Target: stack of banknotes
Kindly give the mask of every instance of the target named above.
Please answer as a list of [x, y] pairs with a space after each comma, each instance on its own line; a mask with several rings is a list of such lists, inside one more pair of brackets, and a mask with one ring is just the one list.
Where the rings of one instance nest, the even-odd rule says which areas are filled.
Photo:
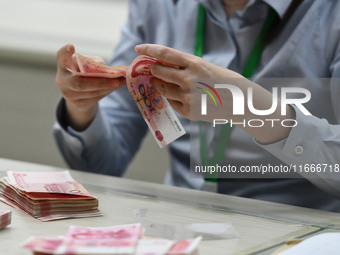
[[93, 77], [114, 78], [125, 77], [128, 66], [107, 66], [104, 61], [99, 57], [89, 57], [81, 55], [82, 54], [75, 53], [74, 57], [77, 63], [78, 67], [79, 70], [73, 70], [68, 68], [69, 71], [75, 75], [79, 76], [88, 77]]
[[31, 237], [21, 245], [22, 248], [30, 250], [37, 254], [84, 254], [88, 255], [95, 254], [111, 254], [160, 255], [190, 255], [197, 254], [197, 247], [201, 240], [201, 237], [180, 241], [143, 237], [143, 229], [140, 224], [131, 224], [125, 225], [99, 228], [81, 227], [71, 226], [68, 231], [65, 237], [54, 238], [38, 237]]
[[[127, 86], [143, 117], [158, 145], [162, 148], [172, 142], [186, 133], [186, 132], [166, 98], [165, 98], [149, 83], [153, 77], [151, 73], [151, 66], [161, 61], [145, 56], [139, 56], [132, 62], [130, 66], [108, 66], [98, 57], [89, 57], [76, 53], [75, 53], [74, 57], [78, 66], [78, 70], [67, 69], [76, 76], [115, 78], [126, 77]], [[165, 63], [161, 62], [163, 65], [169, 65]]]
[[0, 230], [4, 228], [10, 224], [11, 222], [11, 211], [8, 210], [4, 211], [0, 210]]
[[73, 179], [68, 171], [54, 172], [17, 172], [7, 171], [7, 177], [0, 178], [0, 200], [11, 206], [24, 212], [42, 221], [48, 221], [60, 219], [97, 216], [101, 215], [98, 209], [98, 199], [92, 195], [80, 184]]

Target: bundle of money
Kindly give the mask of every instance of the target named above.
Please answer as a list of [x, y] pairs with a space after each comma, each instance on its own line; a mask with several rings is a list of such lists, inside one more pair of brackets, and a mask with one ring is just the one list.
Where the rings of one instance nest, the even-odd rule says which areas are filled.
[[107, 66], [104, 61], [97, 57], [90, 57], [75, 53], [74, 57], [76, 60], [78, 70], [67, 69], [75, 75], [87, 77], [100, 77], [113, 78], [126, 77], [127, 85], [131, 95], [132, 95], [143, 117], [156, 141], [161, 148], [172, 142], [186, 133], [184, 129], [173, 110], [168, 102], [150, 83], [153, 76], [151, 73], [151, 66], [156, 63], [161, 63], [175, 68], [179, 68], [168, 64], [147, 56], [139, 56], [132, 62], [130, 66]]
[[78, 53], [74, 54], [79, 71], [70, 69], [68, 67], [68, 70], [72, 73], [77, 76], [89, 77], [93, 77], [114, 78], [125, 77], [128, 66], [107, 66], [103, 60], [99, 57], [90, 57], [82, 55]]
[[34, 237], [27, 240], [21, 247], [32, 251], [36, 254], [57, 254], [61, 255], [66, 254], [84, 254], [88, 255], [95, 254], [113, 254], [117, 255], [122, 254], [147, 255], [192, 255], [197, 254], [197, 249], [198, 245], [201, 240], [201, 237], [176, 242], [172, 240], [142, 237], [143, 230], [140, 224], [131, 224], [129, 225], [125, 225], [101, 228], [79, 227], [71, 226], [64, 238], [56, 238]]
[[6, 227], [7, 226], [11, 223], [11, 211], [9, 210], [4, 211], [0, 210], [0, 230]]
[[56, 172], [16, 172], [8, 171], [6, 177], [0, 179], [0, 200], [11, 206], [24, 212], [42, 221], [48, 221], [60, 219], [97, 216], [101, 215], [98, 209], [98, 199], [92, 195], [80, 184], [73, 179], [68, 171]]

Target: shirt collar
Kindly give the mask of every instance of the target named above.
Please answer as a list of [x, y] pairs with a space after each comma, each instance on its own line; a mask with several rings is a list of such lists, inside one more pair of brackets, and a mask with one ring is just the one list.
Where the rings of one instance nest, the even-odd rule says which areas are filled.
[[273, 8], [277, 13], [281, 19], [282, 19], [288, 8], [293, 0], [261, 0]]
[[[289, 6], [293, 0], [261, 0], [273, 8], [277, 13], [281, 19], [282, 19]], [[210, 6], [214, 8], [212, 9], [216, 9], [216, 2], [219, 2], [215, 0], [197, 0], [206, 6]], [[257, 0], [249, 0], [248, 4], [247, 4], [246, 8], [254, 3]], [[180, 0], [173, 0], [173, 3], [176, 4]]]

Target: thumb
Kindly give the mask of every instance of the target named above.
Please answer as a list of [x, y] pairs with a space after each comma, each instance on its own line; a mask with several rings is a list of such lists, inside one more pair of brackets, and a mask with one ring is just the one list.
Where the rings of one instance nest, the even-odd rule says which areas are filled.
[[57, 54], [57, 58], [58, 66], [61, 68], [66, 69], [64, 68], [69, 68], [73, 69], [74, 65], [74, 60], [73, 62], [72, 56], [75, 52], [75, 50], [74, 45], [70, 44], [67, 44], [58, 50]]

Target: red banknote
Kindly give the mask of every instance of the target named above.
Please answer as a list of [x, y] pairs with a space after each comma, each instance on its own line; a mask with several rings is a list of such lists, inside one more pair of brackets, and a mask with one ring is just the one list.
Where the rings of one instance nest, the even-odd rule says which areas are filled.
[[145, 255], [194, 255], [198, 254], [198, 246], [202, 237], [179, 241], [157, 238], [152, 238], [143, 236], [143, 230], [140, 224], [123, 225], [108, 227], [79, 227], [71, 226], [68, 231], [65, 237], [59, 238], [33, 237], [29, 238], [26, 242], [21, 245], [21, 248], [27, 249], [40, 254], [63, 254], [67, 255], [72, 254], [97, 255], [101, 254], [114, 255], [122, 254]]
[[153, 75], [151, 73], [151, 66], [158, 62], [157, 60], [146, 56], [139, 56], [133, 61], [128, 70], [126, 76], [128, 88], [152, 134], [161, 148], [185, 134], [185, 130], [178, 119], [175, 113], [168, 102], [151, 84], [151, 79], [153, 79]]
[[132, 224], [130, 225], [125, 225], [110, 227], [93, 228], [87, 227], [70, 227], [62, 243], [57, 250], [56, 254], [127, 254], [133, 254], [138, 241], [142, 233], [142, 229], [140, 224]]

